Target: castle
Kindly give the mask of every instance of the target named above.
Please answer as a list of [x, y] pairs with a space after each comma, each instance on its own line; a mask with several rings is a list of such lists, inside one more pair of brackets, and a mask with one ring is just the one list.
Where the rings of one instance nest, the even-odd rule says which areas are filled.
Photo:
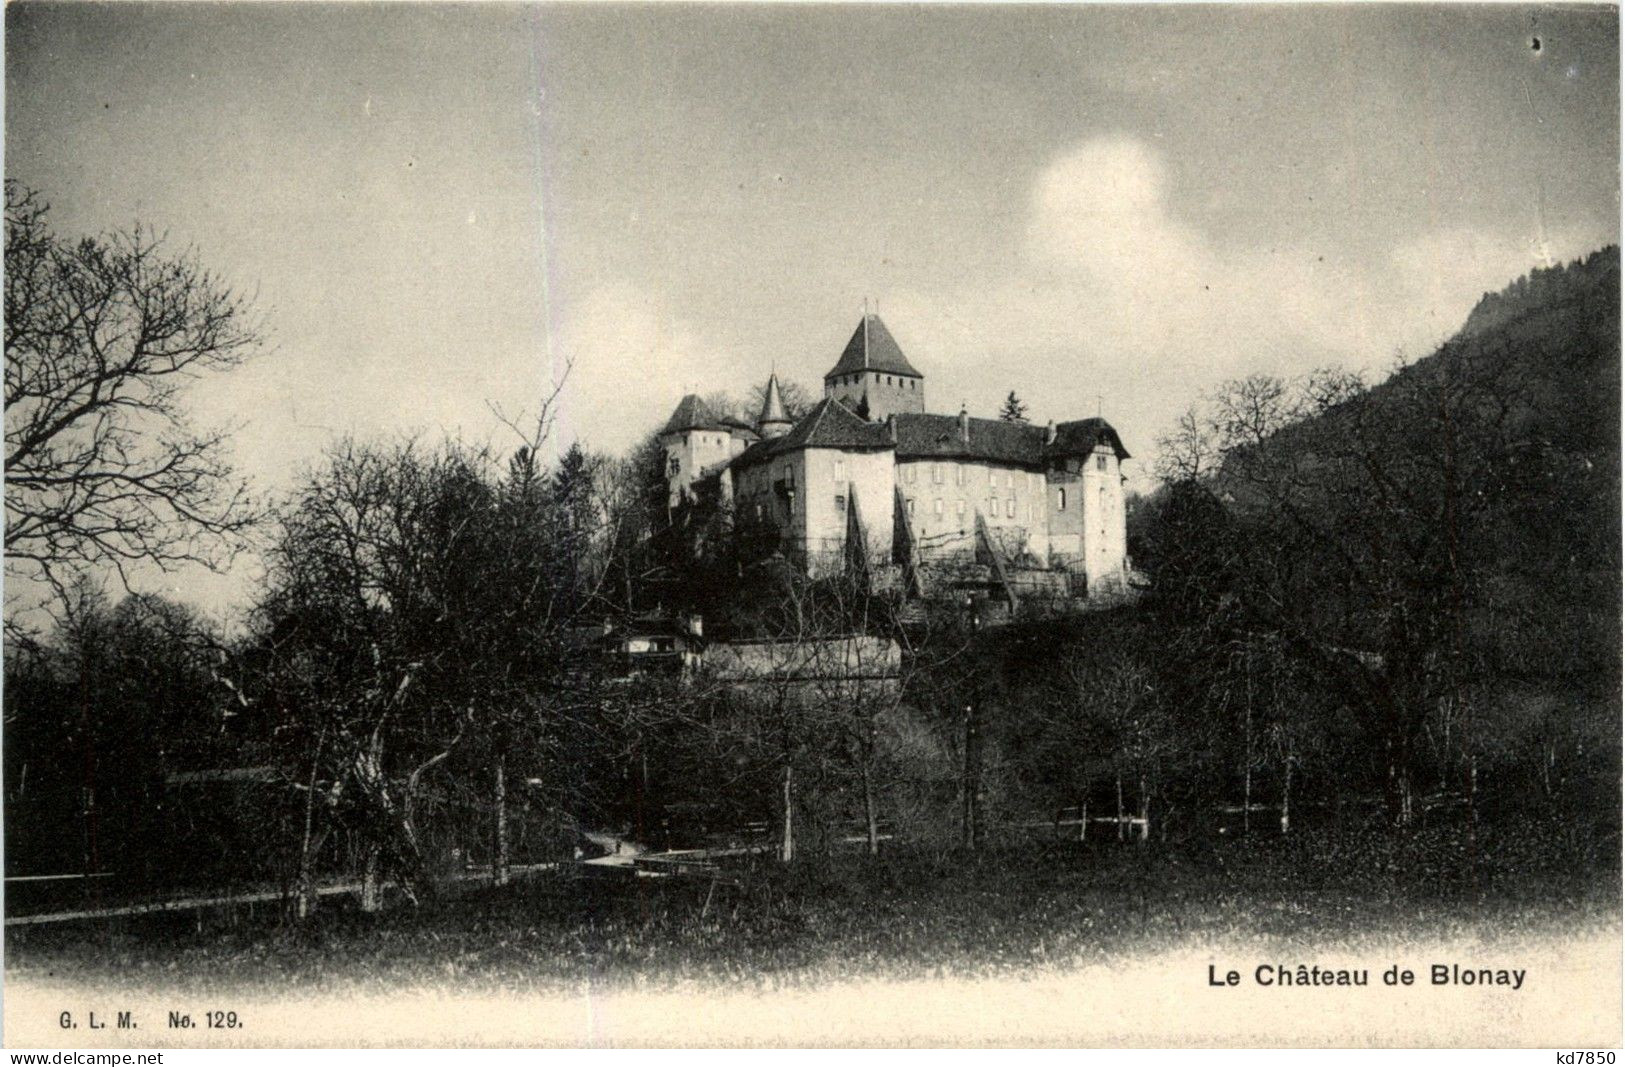
[[926, 412], [925, 377], [912, 365], [878, 315], [866, 313], [834, 366], [824, 376], [824, 398], [796, 422], [786, 416], [776, 376], [770, 377], [756, 425], [716, 416], [698, 395], [685, 395], [660, 433], [672, 507], [703, 497], [728, 504], [736, 523], [772, 530], [782, 551], [815, 573], [846, 564], [856, 551], [873, 562], [972, 559], [993, 551], [1002, 566], [1082, 575], [1089, 593], [1123, 588], [1128, 573], [1122, 462], [1128, 455], [1115, 429], [1100, 417], [1044, 425]]

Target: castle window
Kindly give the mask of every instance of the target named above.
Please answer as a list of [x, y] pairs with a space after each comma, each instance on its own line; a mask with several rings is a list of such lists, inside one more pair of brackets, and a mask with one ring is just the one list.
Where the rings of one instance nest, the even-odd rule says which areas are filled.
[[1012, 498], [1006, 502], [1006, 514], [1008, 518], [1014, 519], [1016, 514], [1016, 501]]
[[997, 473], [994, 469], [989, 469], [989, 485], [995, 487], [997, 486]]
[[882, 380], [882, 375], [877, 372], [874, 376], [874, 380], [876, 384], [880, 384]]
[[962, 498], [956, 502], [956, 515], [963, 518], [966, 510], [966, 501]]
[[1013, 472], [1006, 472], [1006, 479], [1005, 483], [1007, 488], [1014, 488], [1014, 479]]
[[846, 465], [844, 460], [838, 459], [834, 461], [832, 475], [833, 480], [837, 482], [841, 482], [846, 480]]
[[680, 473], [681, 465], [680, 459], [676, 456], [672, 456], [669, 463], [668, 472], [669, 476], [675, 476]]
[[965, 469], [963, 465], [955, 464], [956, 482], [957, 485], [964, 485], [965, 479]]
[[992, 519], [998, 517], [999, 513], [999, 501], [995, 496], [990, 499], [990, 505], [988, 513], [988, 518]]
[[941, 484], [943, 480], [941, 468], [939, 464], [933, 464], [931, 469], [932, 477], [933, 484]]
[[906, 511], [909, 518], [913, 518], [915, 514], [915, 502], [913, 498], [906, 498]]
[[846, 496], [838, 494], [834, 496], [835, 508], [838, 513], [844, 513], [846, 509]]
[[1102, 470], [1107, 469], [1107, 458], [1103, 455], [1097, 457], [1097, 469]]
[[1067, 505], [1066, 496], [1066, 490], [1063, 486], [1057, 489], [1057, 509], [1064, 511]]
[[936, 516], [941, 517], [944, 513], [944, 500], [940, 497], [935, 499], [934, 504], [934, 512]]

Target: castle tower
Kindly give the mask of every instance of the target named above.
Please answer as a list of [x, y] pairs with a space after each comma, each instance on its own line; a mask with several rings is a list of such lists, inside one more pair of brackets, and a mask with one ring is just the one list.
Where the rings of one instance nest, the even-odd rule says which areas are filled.
[[778, 382], [775, 373], [770, 376], [762, 409], [757, 421], [757, 431], [764, 440], [780, 437], [788, 432], [793, 424], [786, 414], [783, 406]]
[[850, 409], [871, 420], [880, 421], [895, 413], [924, 413], [924, 377], [911, 365], [878, 315], [866, 313], [834, 367], [824, 376], [825, 396], [840, 400]]
[[695, 481], [724, 467], [734, 453], [732, 428], [716, 417], [701, 397], [690, 393], [682, 399], [660, 434], [659, 440], [666, 454], [666, 473], [669, 490], [669, 506], [675, 507], [687, 493]]

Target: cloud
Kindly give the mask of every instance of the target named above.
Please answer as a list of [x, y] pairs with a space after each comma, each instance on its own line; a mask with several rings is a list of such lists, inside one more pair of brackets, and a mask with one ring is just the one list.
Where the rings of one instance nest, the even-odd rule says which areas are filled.
[[1292, 375], [1335, 364], [1379, 377], [1401, 352], [1415, 359], [1458, 328], [1482, 292], [1498, 289], [1535, 264], [1583, 254], [1591, 247], [1581, 235], [1544, 235], [1542, 241], [1464, 229], [1421, 234], [1385, 258], [1363, 260], [1311, 245], [1266, 247], [1223, 244], [1181, 217], [1168, 168], [1154, 146], [1122, 136], [1088, 140], [1048, 163], [1028, 190], [1020, 264], [1005, 275], [959, 291], [909, 292], [891, 301], [930, 364], [955, 368], [952, 382], [939, 375], [933, 405], [943, 410], [965, 399], [974, 410], [990, 411], [1011, 387], [1033, 401], [1037, 417], [1074, 418], [1104, 410], [1147, 461], [1154, 441], [1185, 406], [1225, 379], [1257, 372]]
[[731, 382], [739, 371], [720, 346], [708, 345], [700, 331], [674, 313], [659, 296], [630, 286], [610, 285], [595, 289], [563, 310], [555, 327], [554, 365], [564, 384], [559, 397], [555, 441], [563, 447], [578, 439], [589, 448], [620, 452], [663, 423], [682, 392], [706, 392], [714, 382]]
[[1309, 249], [1222, 248], [1177, 216], [1170, 196], [1166, 166], [1156, 150], [1132, 138], [1090, 140], [1051, 163], [1034, 182], [1027, 223], [1028, 261], [1042, 275], [1040, 284], [1029, 287], [1038, 299], [1073, 303], [1081, 294], [1110, 307], [1117, 342], [1144, 356], [1159, 352], [1179, 361], [1178, 349], [1222, 366], [1269, 358], [1271, 350], [1285, 346], [1336, 350], [1349, 346], [1351, 325], [1357, 334], [1365, 331], [1360, 317], [1372, 294], [1365, 278]]
[[1151, 296], [1198, 278], [1212, 267], [1211, 257], [1196, 233], [1173, 218], [1166, 208], [1166, 169], [1157, 153], [1131, 138], [1092, 140], [1055, 161], [1040, 174], [1031, 193], [1027, 237], [1029, 254], [1035, 262], [1064, 274], [1129, 295]]

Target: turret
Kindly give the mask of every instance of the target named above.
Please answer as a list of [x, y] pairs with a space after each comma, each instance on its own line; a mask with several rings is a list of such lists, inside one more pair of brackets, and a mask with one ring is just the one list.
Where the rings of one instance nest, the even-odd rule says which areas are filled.
[[763, 439], [779, 438], [788, 432], [793, 424], [786, 414], [782, 402], [779, 385], [775, 374], [770, 375], [762, 409], [757, 421], [757, 431]]

